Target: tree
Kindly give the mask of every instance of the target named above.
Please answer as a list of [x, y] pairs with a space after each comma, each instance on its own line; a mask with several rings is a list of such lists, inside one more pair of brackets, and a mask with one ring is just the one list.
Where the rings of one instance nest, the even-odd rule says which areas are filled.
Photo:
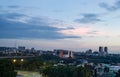
[[0, 77], [16, 77], [17, 74], [18, 73], [14, 71], [14, 66], [12, 62], [13, 61], [7, 60], [0, 60]]
[[105, 73], [109, 72], [109, 68], [107, 67], [105, 67], [104, 70], [104, 72], [107, 72]]
[[50, 66], [45, 68], [44, 68], [40, 70], [40, 73], [45, 77], [90, 77], [91, 75], [91, 71], [89, 69], [82, 67], [68, 66]]
[[120, 77], [120, 70], [117, 71], [119, 72], [117, 72], [115, 77]]

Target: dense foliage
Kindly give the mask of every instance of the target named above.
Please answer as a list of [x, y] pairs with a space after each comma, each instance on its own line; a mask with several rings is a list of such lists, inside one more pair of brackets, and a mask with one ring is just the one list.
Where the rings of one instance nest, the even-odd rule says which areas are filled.
[[16, 77], [17, 74], [14, 70], [14, 66], [12, 62], [13, 61], [7, 60], [0, 60], [0, 77]]
[[117, 71], [119, 72], [117, 72], [115, 77], [120, 77], [120, 70]]
[[16, 62], [14, 63], [16, 71], [17, 70], [21, 70], [32, 71], [36, 71], [40, 69], [42, 67], [50, 66], [58, 62], [59, 62], [60, 58], [56, 56], [52, 55], [44, 54], [38, 57], [30, 58], [24, 58], [24, 60], [22, 63], [20, 59], [16, 59]]
[[47, 77], [89, 77], [93, 74], [92, 73], [89, 69], [82, 67], [68, 66], [49, 66], [51, 67], [47, 67], [40, 70], [40, 74], [41, 72], [42, 76]]

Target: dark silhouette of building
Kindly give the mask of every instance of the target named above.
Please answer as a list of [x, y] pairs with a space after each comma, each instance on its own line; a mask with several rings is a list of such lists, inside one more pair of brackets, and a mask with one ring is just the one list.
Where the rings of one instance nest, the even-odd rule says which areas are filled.
[[104, 47], [104, 52], [107, 53], [108, 53], [108, 47]]
[[18, 49], [19, 52], [21, 52], [25, 51], [25, 46], [19, 46]]
[[103, 47], [101, 46], [100, 45], [99, 50], [100, 53], [103, 52]]
[[100, 46], [99, 49], [99, 54], [102, 56], [104, 56], [108, 54], [108, 47], [106, 46], [104, 47]]

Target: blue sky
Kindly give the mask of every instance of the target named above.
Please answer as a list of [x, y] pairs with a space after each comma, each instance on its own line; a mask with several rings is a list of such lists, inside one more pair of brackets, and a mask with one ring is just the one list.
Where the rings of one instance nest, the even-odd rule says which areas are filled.
[[0, 46], [15, 46], [16, 43], [18, 45], [16, 46], [22, 45], [27, 47], [28, 48], [34, 47], [37, 49], [43, 49], [47, 50], [56, 49], [66, 49], [78, 51], [81, 51], [89, 49], [98, 50], [99, 45], [100, 46], [108, 46], [111, 53], [119, 53], [120, 49], [120, 25], [120, 12], [120, 0], [89, 0], [91, 1], [85, 0], [10, 0], [0, 0], [0, 36]]

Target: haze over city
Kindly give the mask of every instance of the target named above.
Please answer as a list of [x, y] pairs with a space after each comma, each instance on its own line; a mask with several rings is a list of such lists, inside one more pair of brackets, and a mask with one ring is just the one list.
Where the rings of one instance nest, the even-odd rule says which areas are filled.
[[99, 45], [100, 46], [107, 46], [109, 49], [111, 53], [119, 53], [120, 49], [120, 25], [120, 0], [89, 0], [91, 1], [85, 0], [0, 0], [0, 46], [19, 46], [19, 45], [28, 47], [29, 48], [34, 47], [38, 49], [43, 49], [47, 50], [52, 49], [68, 49], [77, 51], [81, 51], [89, 49], [98, 50]]

